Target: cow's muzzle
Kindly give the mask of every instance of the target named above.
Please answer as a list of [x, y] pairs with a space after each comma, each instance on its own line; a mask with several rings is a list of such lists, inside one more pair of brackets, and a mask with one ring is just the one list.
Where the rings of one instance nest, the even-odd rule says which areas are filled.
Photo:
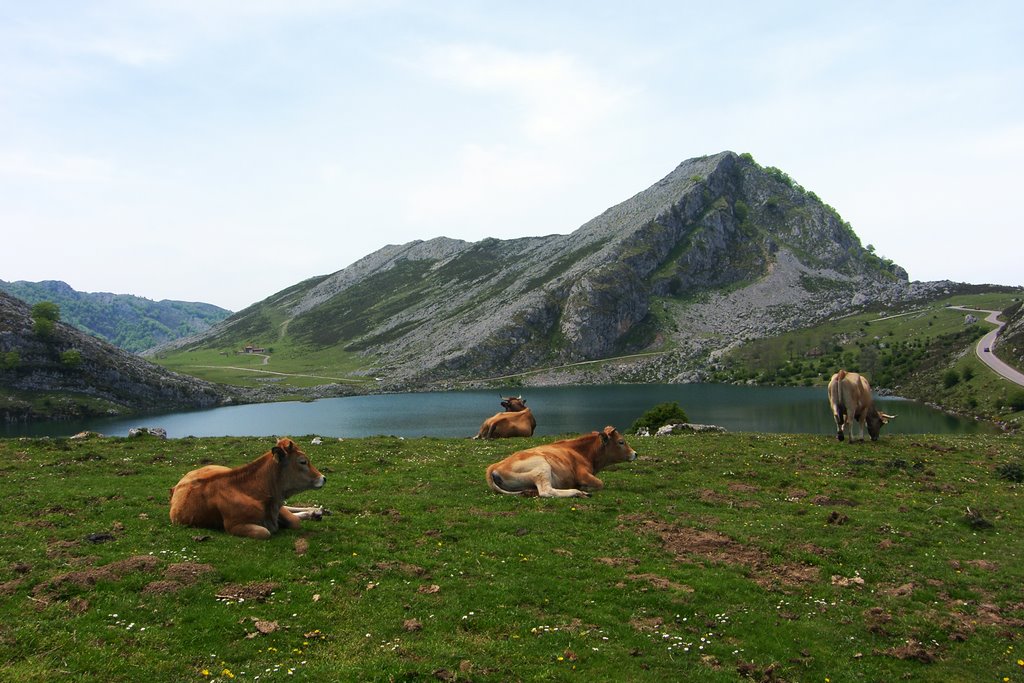
[[322, 475], [313, 483], [313, 488], [318, 489], [324, 486], [326, 482], [326, 477]]

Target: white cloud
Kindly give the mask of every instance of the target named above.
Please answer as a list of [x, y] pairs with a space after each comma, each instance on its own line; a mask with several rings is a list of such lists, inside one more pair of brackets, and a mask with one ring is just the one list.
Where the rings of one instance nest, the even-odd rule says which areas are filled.
[[585, 135], [592, 128], [616, 113], [627, 94], [627, 89], [606, 82], [571, 56], [560, 52], [549, 52], [540, 54], [520, 53], [490, 46], [459, 44], [437, 47], [426, 51], [419, 63], [434, 78], [467, 88], [491, 94], [508, 101], [520, 111], [521, 132], [534, 142]]
[[0, 177], [6, 176], [12, 180], [22, 180], [30, 178], [59, 183], [86, 184], [109, 183], [115, 178], [111, 164], [104, 159], [73, 155], [45, 155], [8, 152], [0, 153]]
[[538, 156], [530, 151], [500, 145], [492, 146], [468, 145], [460, 153], [454, 168], [434, 181], [427, 181], [412, 190], [406, 198], [406, 218], [413, 224], [447, 229], [467, 223], [487, 223], [487, 229], [498, 232], [508, 229], [523, 230], [522, 223], [530, 212], [526, 207], [535, 206], [539, 197], [557, 190], [566, 180], [564, 171], [558, 162]]

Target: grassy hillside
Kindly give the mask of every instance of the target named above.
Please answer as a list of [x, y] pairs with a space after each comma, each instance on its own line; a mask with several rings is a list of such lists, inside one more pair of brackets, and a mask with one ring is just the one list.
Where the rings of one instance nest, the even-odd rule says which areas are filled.
[[1010, 293], [986, 293], [954, 296], [901, 311], [868, 311], [816, 326], [744, 344], [721, 358], [710, 378], [714, 381], [754, 381], [765, 384], [823, 386], [838, 368], [865, 373], [874, 387], [937, 404], [946, 408], [995, 419], [1020, 418], [1019, 409], [1010, 408], [1024, 389], [999, 377], [977, 358], [974, 351], [975, 343], [992, 327], [981, 321], [985, 315], [977, 313], [978, 323], [965, 323], [967, 313], [952, 306], [1003, 311], [1015, 302]]
[[299, 439], [328, 479], [325, 489], [296, 496], [294, 502], [323, 503], [334, 514], [261, 543], [168, 524], [168, 490], [184, 472], [206, 462], [242, 464], [268, 449], [264, 439], [0, 440], [0, 498], [6, 501], [0, 558], [0, 679], [23, 681], [511, 680], [664, 681], [1024, 680], [1020, 632], [1024, 626], [1021, 486], [1024, 439], [1012, 436], [902, 436], [854, 446], [819, 436], [728, 434], [633, 439], [641, 459], [603, 472], [606, 488], [589, 499], [543, 500], [494, 496], [482, 481], [485, 465], [540, 439], [484, 443], [465, 440], [371, 438], [311, 444]]
[[203, 332], [232, 313], [213, 304], [167, 300], [156, 301], [136, 296], [120, 294], [78, 292], [62, 281], [24, 282], [0, 282], [0, 290], [31, 304], [47, 301], [55, 303], [60, 307], [62, 320], [80, 330], [130, 352], [141, 352], [163, 343]]

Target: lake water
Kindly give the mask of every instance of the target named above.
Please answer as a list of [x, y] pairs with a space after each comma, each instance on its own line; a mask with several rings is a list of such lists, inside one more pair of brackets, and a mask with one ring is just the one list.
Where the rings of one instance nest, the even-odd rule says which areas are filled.
[[[483, 419], [501, 411], [498, 395], [523, 395], [538, 421], [536, 435], [558, 435], [594, 431], [610, 424], [624, 431], [645, 411], [662, 402], [677, 401], [693, 422], [718, 425], [732, 431], [834, 434], [835, 428], [824, 387], [759, 387], [710, 384], [684, 384], [680, 385], [612, 385], [375, 395], [324, 399], [312, 402], [290, 402], [231, 406], [199, 411], [116, 418], [0, 426], [0, 436], [69, 436], [86, 429], [110, 436], [125, 436], [132, 427], [163, 427], [171, 438], [191, 436], [293, 436], [356, 437], [387, 435], [410, 437], [468, 437], [476, 434]], [[959, 433], [996, 432], [993, 426], [945, 414], [914, 401], [880, 397], [875, 401], [881, 411], [898, 415], [881, 433]]]

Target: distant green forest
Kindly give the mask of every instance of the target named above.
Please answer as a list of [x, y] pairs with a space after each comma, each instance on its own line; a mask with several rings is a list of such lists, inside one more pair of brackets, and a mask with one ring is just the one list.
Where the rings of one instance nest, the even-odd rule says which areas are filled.
[[5, 282], [0, 280], [0, 290], [33, 305], [45, 301], [56, 303], [60, 309], [60, 320], [127, 351], [138, 353], [163, 343], [201, 332], [229, 316], [232, 312], [210, 304], [165, 300], [159, 302], [132, 295], [78, 292], [62, 281], [24, 282]]

